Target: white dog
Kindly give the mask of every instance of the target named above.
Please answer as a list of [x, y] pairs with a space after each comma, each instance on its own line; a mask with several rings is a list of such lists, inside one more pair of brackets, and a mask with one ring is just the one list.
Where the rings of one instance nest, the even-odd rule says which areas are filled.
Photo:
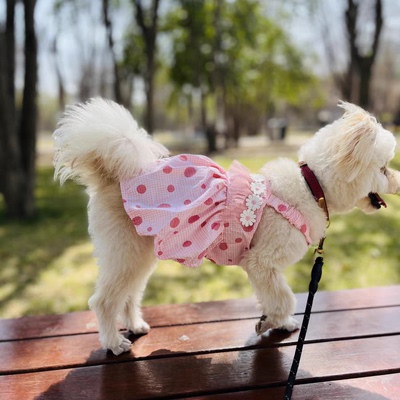
[[55, 174], [62, 183], [70, 177], [87, 186], [89, 195], [89, 228], [99, 266], [99, 276], [95, 292], [89, 302], [98, 317], [101, 345], [117, 355], [130, 349], [131, 342], [117, 330], [116, 321], [119, 315], [126, 328], [136, 334], [148, 333], [150, 327], [142, 318], [140, 303], [147, 281], [155, 267], [156, 258], [171, 258], [189, 266], [197, 266], [204, 256], [220, 264], [240, 264], [247, 273], [266, 319], [258, 324], [258, 334], [272, 327], [292, 331], [298, 328], [298, 323], [292, 316], [295, 310], [295, 298], [283, 275], [284, 268], [302, 259], [310, 243], [316, 243], [324, 234], [329, 213], [345, 213], [356, 206], [368, 214], [386, 204], [377, 193], [397, 193], [400, 185], [399, 173], [386, 167], [394, 155], [396, 144], [394, 136], [383, 128], [372, 116], [357, 106], [347, 103], [339, 103], [345, 112], [342, 118], [323, 128], [299, 150], [299, 159], [308, 165], [307, 172], [291, 159], [280, 159], [267, 163], [258, 175], [253, 175], [237, 162], [227, 172], [204, 156], [183, 155], [168, 158], [168, 151], [140, 129], [127, 110], [109, 100], [93, 99], [86, 103], [69, 107], [61, 120], [55, 133]]

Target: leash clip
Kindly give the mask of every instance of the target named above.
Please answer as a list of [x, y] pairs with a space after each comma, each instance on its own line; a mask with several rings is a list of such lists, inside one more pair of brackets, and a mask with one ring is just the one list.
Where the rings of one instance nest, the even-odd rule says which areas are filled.
[[315, 248], [314, 253], [315, 255], [316, 253], [322, 256], [324, 255], [323, 245], [325, 240], [325, 237], [322, 237], [320, 240], [320, 241], [317, 247]]
[[326, 227], [327, 229], [330, 225], [330, 220], [329, 213], [326, 201], [324, 197], [320, 197], [318, 200], [318, 204], [321, 209], [325, 212], [327, 222], [326, 223]]

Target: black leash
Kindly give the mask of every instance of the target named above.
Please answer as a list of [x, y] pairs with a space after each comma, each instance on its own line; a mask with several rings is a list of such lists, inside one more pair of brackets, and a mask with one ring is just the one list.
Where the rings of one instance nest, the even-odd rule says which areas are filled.
[[[309, 292], [305, 311], [293, 361], [288, 378], [286, 387], [284, 400], [290, 400], [292, 395], [293, 390], [305, 340], [311, 313], [314, 296], [318, 289], [318, 284], [322, 276], [323, 258], [323, 246], [325, 238], [321, 238], [318, 247], [314, 250], [318, 255], [315, 260], [311, 274], [311, 280], [309, 286]], [[317, 178], [313, 172], [305, 162], [300, 162], [299, 165], [303, 176], [315, 200], [318, 204], [320, 208], [324, 210], [328, 228], [330, 220], [328, 208], [324, 192]]]
[[311, 280], [309, 286], [309, 292], [299, 337], [296, 348], [294, 357], [286, 385], [284, 400], [289, 400], [291, 399], [297, 373], [300, 362], [303, 347], [311, 314], [314, 296], [318, 289], [318, 284], [322, 276], [323, 258], [323, 247], [324, 237], [320, 242], [318, 248], [314, 251], [319, 254], [314, 263], [311, 274]]

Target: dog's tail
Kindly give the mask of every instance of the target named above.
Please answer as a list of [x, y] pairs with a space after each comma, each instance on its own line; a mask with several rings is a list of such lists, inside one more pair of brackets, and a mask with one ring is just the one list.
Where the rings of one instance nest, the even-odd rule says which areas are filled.
[[71, 178], [84, 185], [91, 186], [97, 183], [120, 180], [134, 176], [153, 162], [168, 155], [167, 149], [162, 145], [153, 141], [144, 129], [140, 128], [129, 112], [124, 108], [116, 103], [98, 98], [94, 98], [83, 104], [69, 106], [60, 121], [53, 135], [55, 144], [55, 154], [54, 159], [55, 177], [60, 179], [61, 185], [67, 179]]

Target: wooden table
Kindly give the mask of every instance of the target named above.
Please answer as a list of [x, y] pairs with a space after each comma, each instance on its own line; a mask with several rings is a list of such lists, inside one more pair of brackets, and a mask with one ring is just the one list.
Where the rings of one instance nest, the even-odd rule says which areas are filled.
[[[145, 308], [145, 317], [153, 328], [148, 335], [139, 337], [129, 336], [134, 341], [131, 352], [117, 357], [101, 349], [98, 341], [96, 317], [90, 312], [79, 312], [62, 315], [30, 317], [0, 321], [0, 400], [58, 399], [72, 400], [85, 399], [181, 399], [282, 399], [286, 380], [292, 360], [298, 333], [270, 332], [257, 338], [253, 328], [259, 316], [253, 299], [182, 305], [171, 305]], [[400, 286], [318, 293], [315, 299], [313, 313], [292, 399], [358, 399], [363, 400], [400, 399]], [[298, 315], [304, 310], [306, 295], [301, 293], [298, 297]]]

